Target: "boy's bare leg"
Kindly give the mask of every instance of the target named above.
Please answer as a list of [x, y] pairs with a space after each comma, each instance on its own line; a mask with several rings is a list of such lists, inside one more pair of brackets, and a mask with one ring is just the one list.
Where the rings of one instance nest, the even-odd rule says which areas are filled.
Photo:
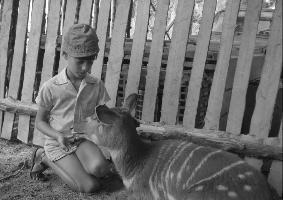
[[113, 171], [110, 171], [113, 167], [109, 161], [105, 158], [102, 152], [97, 146], [97, 145], [92, 142], [88, 140], [87, 140], [82, 143], [79, 146], [75, 153], [83, 166], [87, 173], [91, 174], [97, 177], [103, 177]]
[[94, 192], [101, 188], [98, 179], [94, 176], [88, 173], [87, 172], [76, 155], [77, 154], [71, 154], [69, 155], [64, 157], [59, 160], [54, 162], [50, 162], [50, 166], [61, 179], [73, 189], [80, 192], [84, 192], [89, 193]]
[[[85, 192], [88, 193], [96, 191], [100, 188], [100, 185], [97, 178], [91, 174], [88, 173], [83, 166], [75, 153], [69, 155], [64, 157], [57, 161], [53, 162], [49, 160], [45, 154], [44, 149], [38, 149], [36, 152], [36, 158], [35, 163], [31, 170], [31, 174], [34, 171], [32, 179], [39, 180], [47, 180], [43, 173], [42, 175], [43, 169], [43, 165], [47, 166], [53, 169], [56, 174], [68, 185], [74, 190], [81, 192]], [[45, 167], [44, 171], [47, 168]]]

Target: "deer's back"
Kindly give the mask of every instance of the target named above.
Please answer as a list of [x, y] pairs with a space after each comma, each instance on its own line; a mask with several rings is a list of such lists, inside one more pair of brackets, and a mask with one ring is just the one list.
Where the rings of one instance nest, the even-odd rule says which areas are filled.
[[208, 147], [199, 146], [191, 143], [172, 140], [168, 141], [160, 141], [153, 145], [149, 154], [148, 160], [144, 164], [142, 171], [137, 174], [136, 179], [132, 185], [133, 192], [142, 192], [146, 199], [174, 199], [178, 200], [185, 199], [190, 199], [197, 200], [201, 199], [208, 200], [227, 200], [231, 199], [236, 200], [267, 200], [271, 199], [269, 187], [265, 179], [262, 174], [250, 166], [235, 155], [221, 150]]

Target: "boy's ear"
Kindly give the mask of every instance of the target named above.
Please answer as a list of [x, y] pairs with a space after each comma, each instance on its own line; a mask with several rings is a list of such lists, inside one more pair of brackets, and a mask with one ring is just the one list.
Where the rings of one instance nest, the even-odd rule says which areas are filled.
[[63, 50], [62, 54], [65, 60], [67, 60], [68, 56], [68, 54], [64, 51]]

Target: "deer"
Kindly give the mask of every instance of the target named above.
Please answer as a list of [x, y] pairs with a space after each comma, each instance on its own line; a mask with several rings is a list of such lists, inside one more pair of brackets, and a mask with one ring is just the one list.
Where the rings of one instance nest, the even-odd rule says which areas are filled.
[[130, 114], [136, 105], [137, 94], [131, 94], [126, 100], [124, 106], [120, 107], [109, 108], [105, 105], [100, 105], [95, 108], [95, 114], [87, 119], [86, 131], [89, 137], [97, 144], [102, 146], [108, 150], [110, 154], [116, 169], [123, 181], [123, 183], [131, 195], [128, 199], [157, 200], [231, 200], [269, 200], [273, 199], [272, 190], [267, 182], [265, 177], [257, 170], [248, 164], [237, 155], [220, 149], [195, 144], [188, 141], [176, 140], [164, 140], [147, 142], [139, 136], [136, 129], [139, 125], [139, 121]]

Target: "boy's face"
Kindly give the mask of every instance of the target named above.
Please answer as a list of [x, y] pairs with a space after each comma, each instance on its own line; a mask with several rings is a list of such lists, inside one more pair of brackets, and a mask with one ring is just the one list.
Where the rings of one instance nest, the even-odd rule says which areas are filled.
[[88, 71], [89, 73], [94, 60], [96, 59], [97, 55], [85, 57], [75, 58], [77, 57], [72, 57], [67, 55], [66, 58], [68, 62], [68, 66], [67, 68], [70, 74], [67, 75], [72, 76], [74, 77], [72, 78], [80, 79], [84, 79]]

